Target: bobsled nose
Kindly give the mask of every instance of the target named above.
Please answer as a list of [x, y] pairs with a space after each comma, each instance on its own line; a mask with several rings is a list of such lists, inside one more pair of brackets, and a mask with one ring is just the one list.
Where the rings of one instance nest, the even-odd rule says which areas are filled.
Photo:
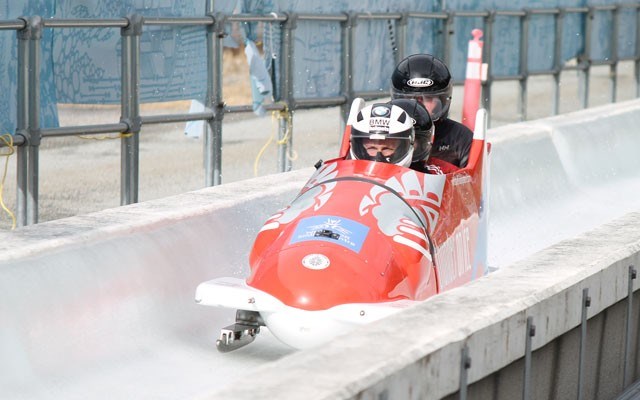
[[264, 258], [253, 270], [253, 274], [247, 281], [249, 285], [273, 295], [288, 306], [311, 311], [328, 309], [341, 304], [354, 303], [368, 303], [388, 300], [379, 281], [380, 273], [376, 279], [374, 270], [368, 261], [355, 257], [353, 252], [340, 250], [327, 246], [316, 245], [311, 248], [301, 246], [284, 250]]

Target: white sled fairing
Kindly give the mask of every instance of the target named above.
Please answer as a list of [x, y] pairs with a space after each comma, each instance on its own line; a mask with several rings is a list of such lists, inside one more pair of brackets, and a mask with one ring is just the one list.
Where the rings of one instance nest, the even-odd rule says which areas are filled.
[[358, 303], [344, 304], [324, 310], [314, 311], [303, 310], [288, 306], [269, 294], [249, 286], [242, 279], [225, 277], [203, 282], [196, 289], [196, 300], [198, 304], [204, 305], [259, 312], [269, 330], [279, 340], [295, 348], [302, 349], [313, 347], [327, 342], [327, 338], [335, 337], [352, 330], [355, 326], [362, 325], [378, 320], [412, 306], [419, 302], [407, 300], [403, 300], [384, 303]]

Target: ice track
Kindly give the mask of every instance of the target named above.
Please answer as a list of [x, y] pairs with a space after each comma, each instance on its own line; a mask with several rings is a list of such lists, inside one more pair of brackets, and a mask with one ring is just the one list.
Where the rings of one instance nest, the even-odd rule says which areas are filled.
[[[265, 328], [253, 344], [230, 354], [217, 353], [214, 343], [219, 328], [230, 324], [234, 313], [196, 305], [192, 299], [197, 283], [218, 276], [242, 276], [247, 273], [246, 259], [253, 237], [268, 215], [291, 199], [312, 172], [311, 168], [217, 187], [154, 201], [36, 225], [0, 235], [0, 398], [22, 399], [197, 398], [226, 385], [248, 385], [253, 368], [284, 357], [294, 351], [276, 341]], [[557, 242], [593, 228], [632, 211], [640, 211], [640, 134], [640, 101], [631, 101], [542, 120], [490, 129], [488, 138], [493, 144], [491, 156], [489, 264], [495, 268], [508, 268], [511, 263]]]

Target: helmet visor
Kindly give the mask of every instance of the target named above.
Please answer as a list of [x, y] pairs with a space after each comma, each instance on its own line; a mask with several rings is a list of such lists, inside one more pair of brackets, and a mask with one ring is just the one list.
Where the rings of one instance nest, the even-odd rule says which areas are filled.
[[374, 161], [379, 161], [396, 164], [404, 159], [411, 149], [411, 140], [408, 138], [388, 138], [383, 140], [377, 139], [372, 139], [360, 137], [351, 137], [353, 155], [358, 159]]
[[394, 98], [401, 98], [414, 99], [425, 107], [429, 113], [432, 120], [435, 121], [439, 119], [443, 116], [444, 112], [444, 107], [442, 98], [440, 98], [444, 96], [435, 96], [418, 94], [402, 93], [394, 93]]
[[392, 99], [402, 98], [413, 99], [419, 102], [426, 108], [430, 115], [432, 120], [436, 121], [444, 117], [448, 114], [452, 93], [452, 86], [450, 85], [443, 89], [438, 91], [428, 92], [423, 91], [421, 92], [404, 92], [392, 87], [391, 90], [391, 95]]
[[434, 130], [432, 126], [432, 129], [428, 131], [417, 132], [415, 136], [415, 140], [413, 154], [413, 162], [415, 162], [423, 160], [427, 160], [431, 151], [433, 140], [434, 139], [433, 134]]

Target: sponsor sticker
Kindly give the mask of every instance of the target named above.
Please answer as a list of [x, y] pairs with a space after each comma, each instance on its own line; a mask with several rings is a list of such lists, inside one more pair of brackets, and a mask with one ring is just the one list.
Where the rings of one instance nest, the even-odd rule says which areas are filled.
[[379, 127], [388, 128], [390, 124], [390, 119], [388, 118], [371, 118], [369, 121], [370, 126], [373, 127]]
[[302, 259], [302, 265], [309, 269], [316, 270], [320, 270], [325, 269], [330, 266], [330, 261], [328, 257], [322, 254], [309, 254]]
[[319, 241], [330, 242], [347, 248], [357, 253], [360, 252], [365, 239], [368, 235], [369, 227], [358, 222], [347, 218], [335, 216], [320, 215], [301, 219], [298, 223], [290, 241], [291, 244], [306, 241]]
[[384, 106], [378, 106], [372, 109], [372, 115], [379, 117], [388, 116], [390, 113], [390, 111], [388, 107]]
[[434, 82], [431, 79], [427, 78], [414, 78], [407, 81], [407, 85], [414, 87], [428, 87], [432, 86]]
[[455, 186], [464, 184], [471, 183], [472, 180], [470, 176], [466, 174], [463, 174], [459, 175], [455, 175], [452, 179], [452, 184]]

